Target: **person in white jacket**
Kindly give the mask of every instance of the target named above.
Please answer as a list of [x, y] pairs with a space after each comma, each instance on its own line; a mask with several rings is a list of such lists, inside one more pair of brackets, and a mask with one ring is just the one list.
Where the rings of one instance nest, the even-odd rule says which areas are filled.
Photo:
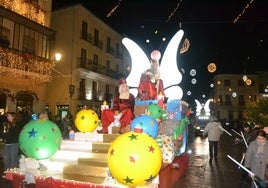
[[208, 136], [209, 146], [209, 154], [210, 158], [209, 161], [212, 162], [214, 156], [215, 162], [217, 162], [218, 148], [218, 143], [220, 139], [220, 137], [224, 130], [221, 125], [221, 124], [217, 119], [216, 117], [212, 116], [211, 115], [209, 123], [206, 126], [203, 133], [203, 137], [204, 137]]

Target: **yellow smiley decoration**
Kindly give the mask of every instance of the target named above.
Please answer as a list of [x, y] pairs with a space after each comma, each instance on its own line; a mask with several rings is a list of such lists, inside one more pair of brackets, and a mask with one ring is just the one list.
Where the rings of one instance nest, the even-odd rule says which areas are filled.
[[99, 121], [99, 120], [98, 116], [95, 111], [88, 109], [82, 109], [76, 114], [75, 121], [75, 125], [80, 132], [92, 132], [98, 127]]
[[111, 173], [114, 178], [120, 183], [127, 186], [132, 187], [140, 186], [150, 184], [153, 180], [158, 174], [161, 168], [162, 162], [162, 154], [160, 148], [155, 140], [147, 134], [143, 133], [138, 133], [131, 131], [123, 134], [116, 138], [112, 143], [109, 148], [108, 153], [108, 166]]

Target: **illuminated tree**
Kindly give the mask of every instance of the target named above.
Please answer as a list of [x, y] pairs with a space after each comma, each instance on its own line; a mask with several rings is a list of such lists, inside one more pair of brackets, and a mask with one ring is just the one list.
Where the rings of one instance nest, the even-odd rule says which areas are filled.
[[267, 126], [268, 124], [268, 99], [264, 98], [265, 99], [261, 99], [258, 101], [250, 102], [246, 107], [245, 112], [249, 120], [254, 122], [262, 127]]

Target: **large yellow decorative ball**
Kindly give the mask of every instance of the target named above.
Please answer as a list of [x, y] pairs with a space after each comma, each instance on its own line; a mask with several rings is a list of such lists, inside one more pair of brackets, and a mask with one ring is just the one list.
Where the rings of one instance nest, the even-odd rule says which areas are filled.
[[92, 132], [98, 127], [99, 121], [98, 114], [97, 116], [96, 112], [90, 109], [82, 109], [76, 114], [75, 121], [75, 125], [80, 132]]
[[112, 143], [109, 148], [108, 153], [108, 166], [111, 173], [114, 178], [120, 183], [126, 185], [130, 187], [140, 186], [150, 184], [153, 180], [158, 174], [161, 168], [162, 162], [162, 154], [160, 149], [156, 141], [147, 134], [143, 133], [138, 133], [131, 131], [123, 134], [116, 138]]

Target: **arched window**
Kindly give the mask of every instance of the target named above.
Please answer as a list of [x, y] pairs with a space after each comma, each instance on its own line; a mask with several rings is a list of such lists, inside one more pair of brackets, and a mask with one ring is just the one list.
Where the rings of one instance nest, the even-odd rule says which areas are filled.
[[34, 99], [32, 95], [23, 93], [24, 94], [21, 94], [17, 95], [16, 107], [17, 111], [20, 111], [25, 113], [26, 114], [30, 114], [32, 113], [33, 105], [33, 101]]
[[1, 92], [0, 95], [0, 115], [4, 113], [6, 108], [7, 95], [3, 92]]

